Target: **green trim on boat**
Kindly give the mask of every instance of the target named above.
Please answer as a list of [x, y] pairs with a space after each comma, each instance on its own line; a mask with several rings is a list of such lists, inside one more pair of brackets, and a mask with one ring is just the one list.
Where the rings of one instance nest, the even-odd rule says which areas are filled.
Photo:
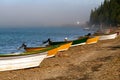
[[55, 45], [62, 44], [70, 42], [72, 42], [72, 46], [73, 45], [86, 42], [88, 38], [89, 37], [84, 37], [76, 40], [70, 41], [65, 41], [53, 42], [49, 44], [51, 45]]
[[72, 45], [83, 43], [87, 41], [88, 37], [86, 37], [81, 39], [75, 40], [73, 41]]
[[62, 41], [60, 42], [53, 42], [49, 44], [51, 45], [55, 45], [67, 43], [68, 42]]

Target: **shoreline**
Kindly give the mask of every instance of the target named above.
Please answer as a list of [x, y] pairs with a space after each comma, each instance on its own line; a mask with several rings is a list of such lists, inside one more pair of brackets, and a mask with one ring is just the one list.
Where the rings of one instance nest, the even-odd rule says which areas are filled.
[[120, 78], [120, 40], [120, 36], [116, 37], [118, 38], [112, 40], [108, 40], [98, 41], [99, 42], [94, 44], [90, 44], [74, 47], [70, 48], [68, 51], [60, 52], [58, 52], [58, 53], [55, 57], [46, 59], [41, 63], [39, 67], [32, 68], [19, 70], [9, 71], [0, 72], [0, 76], [1, 80], [119, 80]]

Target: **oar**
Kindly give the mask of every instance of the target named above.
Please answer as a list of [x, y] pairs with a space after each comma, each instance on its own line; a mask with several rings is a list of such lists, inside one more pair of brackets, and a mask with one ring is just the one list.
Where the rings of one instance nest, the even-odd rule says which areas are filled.
[[49, 44], [52, 42], [50, 38], [47, 39], [49, 40], [43, 41], [42, 40], [42, 44], [50, 43]]
[[28, 46], [24, 43], [26, 42], [22, 43], [22, 45], [17, 49], [19, 50], [23, 48], [26, 48]]

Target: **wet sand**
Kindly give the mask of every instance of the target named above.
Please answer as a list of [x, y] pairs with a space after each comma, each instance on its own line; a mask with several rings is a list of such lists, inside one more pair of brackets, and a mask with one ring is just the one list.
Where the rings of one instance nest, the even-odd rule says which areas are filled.
[[119, 35], [116, 39], [110, 40], [98, 41], [98, 43], [94, 44], [85, 45], [71, 48], [67, 51], [61, 52], [58, 53], [55, 57], [46, 59], [41, 63], [39, 67], [27, 69], [17, 70], [12, 71], [8, 71], [0, 72], [0, 80], [120, 80], [120, 37]]

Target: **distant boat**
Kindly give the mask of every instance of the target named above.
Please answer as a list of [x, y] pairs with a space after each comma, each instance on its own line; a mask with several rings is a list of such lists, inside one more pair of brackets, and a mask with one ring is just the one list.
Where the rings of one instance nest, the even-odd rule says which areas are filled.
[[31, 53], [27, 53], [15, 54], [0, 54], [0, 71], [14, 70], [28, 68], [39, 66], [40, 64], [44, 59], [47, 55], [48, 52], [46, 51], [42, 52], [42, 51], [38, 52], [32, 52], [32, 55]]
[[89, 27], [85, 27], [84, 30], [89, 30], [90, 28]]
[[117, 37], [117, 33], [113, 33], [115, 34], [102, 35], [100, 36], [99, 40], [104, 40], [111, 39], [115, 39]]

